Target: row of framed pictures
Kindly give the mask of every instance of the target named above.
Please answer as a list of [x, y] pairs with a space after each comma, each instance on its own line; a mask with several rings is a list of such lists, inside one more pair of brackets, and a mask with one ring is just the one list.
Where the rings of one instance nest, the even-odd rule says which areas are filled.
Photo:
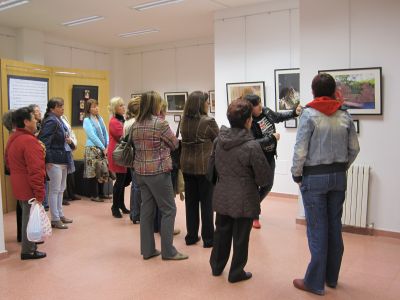
[[[184, 106], [187, 100], [188, 96], [188, 92], [168, 92], [164, 93], [164, 98], [167, 102], [167, 111], [168, 113], [172, 113], [183, 112]], [[209, 112], [211, 113], [215, 113], [215, 92], [216, 91], [212, 90], [208, 92], [209, 100], [210, 104], [209, 105]], [[139, 97], [142, 95], [138, 93], [134, 94], [136, 93], [132, 94], [131, 93], [131, 98], [135, 97]]]
[[[349, 108], [349, 112], [353, 115], [382, 115], [382, 67], [376, 67], [374, 68], [364, 68], [331, 70], [321, 70], [317, 73], [327, 73], [333, 76], [337, 84], [337, 97], [344, 100], [344, 104]], [[283, 111], [292, 110], [300, 101], [300, 69], [275, 69], [275, 111]], [[260, 81], [256, 82], [226, 83], [228, 106], [231, 101], [240, 97], [244, 94], [251, 93], [259, 95], [263, 104], [266, 107], [265, 86], [265, 81]]]

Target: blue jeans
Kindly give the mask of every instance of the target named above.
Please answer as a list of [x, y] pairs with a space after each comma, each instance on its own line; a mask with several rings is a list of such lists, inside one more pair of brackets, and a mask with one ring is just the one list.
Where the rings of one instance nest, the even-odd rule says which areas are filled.
[[303, 180], [300, 188], [302, 194], [307, 224], [307, 234], [309, 247], [311, 254], [311, 260], [308, 266], [304, 279], [305, 286], [318, 293], [324, 293], [324, 286], [326, 281], [330, 285], [336, 286], [338, 279], [339, 272], [344, 249], [341, 230], [342, 226], [341, 222], [343, 203], [345, 199], [346, 183], [346, 172], [335, 173], [316, 175], [309, 175], [303, 176]]
[[136, 175], [134, 169], [130, 168], [131, 176], [131, 186], [130, 207], [130, 217], [132, 221], [139, 221], [140, 219], [140, 214], [141, 198], [141, 194], [140, 189], [137, 183]]

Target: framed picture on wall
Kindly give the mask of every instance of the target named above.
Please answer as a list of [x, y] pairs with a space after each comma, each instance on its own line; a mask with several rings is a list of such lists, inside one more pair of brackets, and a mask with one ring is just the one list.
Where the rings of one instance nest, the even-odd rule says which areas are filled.
[[210, 103], [209, 107], [210, 113], [215, 113], [215, 92], [214, 90], [210, 90], [209, 93], [209, 99]]
[[300, 69], [297, 68], [293, 69], [275, 69], [275, 107], [277, 112], [292, 110], [297, 106], [300, 101]]
[[337, 86], [337, 98], [343, 99], [345, 105], [349, 107], [349, 112], [353, 115], [382, 115], [382, 67], [376, 67], [374, 68], [340, 69], [341, 70], [321, 70], [317, 73], [328, 73], [336, 80]]
[[260, 81], [258, 82], [246, 82], [232, 83], [228, 83], [226, 84], [227, 92], [227, 104], [229, 105], [232, 101], [241, 97], [244, 95], [249, 94], [254, 94], [258, 95], [261, 99], [261, 103], [266, 107], [265, 87], [265, 83], [264, 81]]
[[359, 120], [353, 120], [354, 126], [355, 124], [356, 133], [359, 134], [360, 133]]
[[293, 119], [291, 119], [284, 122], [285, 128], [297, 128], [297, 119], [295, 118]]
[[141, 97], [142, 93], [132, 93], [131, 95], [131, 99], [137, 97]]
[[184, 106], [188, 97], [188, 93], [186, 92], [166, 92], [165, 94], [164, 92], [164, 97], [167, 102], [167, 112], [183, 112]]
[[94, 99], [98, 100], [98, 86], [80, 85], [72, 85], [72, 111], [71, 126], [83, 126], [84, 112], [87, 100]]
[[181, 120], [181, 115], [174, 115], [174, 121], [175, 123], [179, 123]]

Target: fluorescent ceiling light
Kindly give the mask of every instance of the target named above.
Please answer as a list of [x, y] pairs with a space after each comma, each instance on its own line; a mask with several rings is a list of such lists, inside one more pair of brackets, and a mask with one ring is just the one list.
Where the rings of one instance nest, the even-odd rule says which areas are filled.
[[141, 4], [134, 6], [130, 7], [133, 9], [137, 9], [135, 10], [141, 11], [157, 7], [166, 5], [179, 3], [185, 1], [183, 0], [157, 0], [159, 1], [154, 1]]
[[129, 37], [139, 35], [141, 35], [151, 33], [159, 32], [159, 30], [157, 29], [151, 28], [149, 29], [140, 30], [126, 33], [123, 33], [117, 35], [120, 37], [124, 37], [122, 38]]
[[27, 0], [8, 0], [0, 2], [0, 11], [1, 11], [14, 7], [28, 3], [30, 2]]
[[104, 17], [100, 16], [89, 16], [91, 17], [87, 17], [79, 19], [66, 22], [62, 23], [62, 25], [67, 26], [74, 26], [84, 24], [90, 22], [96, 21], [104, 19]]

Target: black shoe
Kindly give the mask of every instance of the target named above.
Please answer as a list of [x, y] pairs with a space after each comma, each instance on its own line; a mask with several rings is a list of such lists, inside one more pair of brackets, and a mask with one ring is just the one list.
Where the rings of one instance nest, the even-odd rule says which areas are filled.
[[71, 200], [81, 200], [81, 198], [76, 195], [73, 195], [71, 198]]
[[122, 213], [125, 214], [130, 214], [130, 209], [129, 211], [126, 207], [122, 207], [124, 208], [121, 208]]
[[197, 239], [193, 241], [194, 240], [190, 240], [185, 238], [186, 242], [186, 245], [193, 245], [197, 243], [199, 240], [200, 242], [200, 237], [197, 237]]
[[213, 242], [204, 242], [203, 244], [203, 248], [212, 248], [213, 246]]
[[70, 205], [69, 201], [65, 199], [62, 201], [62, 205], [68, 206], [69, 205]]
[[112, 196], [108, 195], [100, 195], [100, 199], [112, 199]]
[[36, 245], [44, 244], [44, 241], [38, 241], [40, 242], [35, 242]]
[[31, 254], [21, 254], [21, 260], [36, 259], [40, 259], [46, 257], [46, 253], [45, 252], [35, 251]]
[[234, 279], [228, 278], [228, 280], [231, 284], [232, 283], [238, 282], [250, 279], [252, 277], [252, 273], [250, 272], [245, 272], [241, 277]]
[[113, 210], [111, 207], [113, 217], [118, 218], [122, 218], [122, 216], [119, 210]]

